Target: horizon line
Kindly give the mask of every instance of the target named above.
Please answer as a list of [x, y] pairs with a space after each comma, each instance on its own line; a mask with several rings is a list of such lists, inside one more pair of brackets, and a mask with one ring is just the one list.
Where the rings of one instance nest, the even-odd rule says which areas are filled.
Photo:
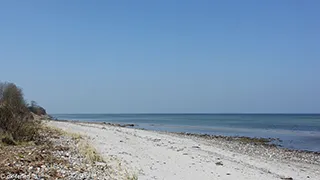
[[183, 115], [181, 114], [190, 115], [211, 115], [242, 115], [240, 114], [246, 115], [250, 114], [255, 115], [266, 115], [270, 114], [277, 115], [291, 115], [289, 114], [296, 115], [320, 115], [320, 112], [316, 113], [302, 113], [304, 112], [298, 113], [288, 113], [284, 112], [278, 113], [268, 112], [248, 113], [198, 113], [194, 112], [188, 113], [181, 112], [169, 113], [164, 112], [158, 113], [89, 113], [85, 112], [87, 113], [47, 113], [50, 115], [63, 115], [61, 114], [68, 115], [81, 114], [85, 115], [92, 114], [97, 114], [114, 115], [118, 115], [122, 114], [133, 115], [141, 114], [150, 115], [170, 114], [178, 114]]

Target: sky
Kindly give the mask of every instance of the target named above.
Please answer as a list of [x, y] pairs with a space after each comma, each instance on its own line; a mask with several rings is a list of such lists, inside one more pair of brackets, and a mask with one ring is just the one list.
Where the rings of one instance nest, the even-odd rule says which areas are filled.
[[104, 1], [62, 0], [49, 1], [35, 0], [28, 1], [4, 0], [0, 2], [0, 81], [13, 82], [22, 87], [27, 100], [34, 100], [47, 109], [48, 113], [320, 113], [320, 0], [270, 0], [266, 1], [246, 0], [193, 0], [163, 0], [159, 1], [141, 0]]

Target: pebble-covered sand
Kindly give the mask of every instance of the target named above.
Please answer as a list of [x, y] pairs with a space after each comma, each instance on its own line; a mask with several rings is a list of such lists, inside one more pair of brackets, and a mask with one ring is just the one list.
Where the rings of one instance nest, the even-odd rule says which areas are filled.
[[[240, 180], [248, 179], [261, 180], [284, 179], [288, 180], [293, 179], [299, 179], [303, 180], [308, 179], [318, 180], [320, 176], [320, 157], [319, 153], [305, 152], [282, 149], [274, 146], [256, 142], [252, 143], [245, 141], [224, 137], [217, 137], [205, 136], [181, 133], [172, 133], [158, 132], [128, 128], [113, 126], [105, 124], [99, 124], [79, 123], [51, 121], [49, 125], [58, 127], [70, 132], [82, 133], [88, 137], [88, 139], [103, 157], [107, 159], [111, 157], [115, 158], [130, 174], [134, 174], [140, 179], [199, 179], [203, 180], [210, 179], [235, 179]], [[110, 160], [107, 164], [115, 164], [114, 160]]]
[[[127, 179], [134, 177], [134, 175], [130, 174], [121, 165], [116, 157], [109, 157], [105, 159], [98, 159], [92, 160], [83, 152], [87, 147], [88, 152], [94, 152], [94, 148], [87, 142], [87, 137], [76, 134], [60, 133], [54, 132], [56, 133], [49, 133], [43, 134], [40, 144], [29, 144], [13, 146], [8, 146], [2, 145], [0, 148], [0, 179], [13, 179], [11, 180], [20, 179], [34, 179], [36, 180], [53, 179], [82, 180], [87, 179], [106, 179], [110, 180]], [[91, 156], [94, 157], [100, 157], [98, 153], [97, 156]], [[106, 163], [109, 162], [116, 162], [114, 163]]]

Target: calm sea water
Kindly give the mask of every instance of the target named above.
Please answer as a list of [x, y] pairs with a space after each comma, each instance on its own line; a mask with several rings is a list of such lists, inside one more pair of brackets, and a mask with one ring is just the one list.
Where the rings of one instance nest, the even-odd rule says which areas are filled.
[[287, 148], [294, 149], [316, 151], [320, 151], [320, 114], [55, 114], [53, 116], [59, 119], [101, 122], [126, 123], [131, 123], [136, 124], [138, 128], [143, 128], [151, 130], [178, 132], [200, 133], [216, 135], [241, 136], [258, 137], [265, 137], [280, 138], [282, 141], [280, 145]]

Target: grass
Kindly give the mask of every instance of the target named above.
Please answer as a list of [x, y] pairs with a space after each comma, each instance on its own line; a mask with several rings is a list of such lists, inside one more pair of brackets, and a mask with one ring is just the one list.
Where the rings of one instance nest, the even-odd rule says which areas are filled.
[[64, 136], [68, 136], [72, 138], [77, 144], [77, 149], [82, 156], [84, 157], [87, 162], [87, 163], [91, 163], [93, 164], [97, 162], [102, 162], [107, 163], [109, 168], [111, 169], [108, 169], [109, 173], [115, 175], [117, 179], [134, 180], [138, 180], [138, 176], [139, 175], [135, 174], [128, 173], [126, 169], [124, 169], [120, 160], [114, 157], [106, 157], [106, 159], [103, 158], [98, 152], [86, 139], [88, 139], [84, 135], [77, 133], [73, 133], [67, 132], [58, 128], [49, 126], [46, 126], [46, 131], [53, 132], [57, 133]]
[[89, 144], [85, 139], [84, 136], [79, 133], [75, 133], [67, 132], [59, 128], [54, 127], [50, 126], [43, 126], [43, 130], [47, 132], [51, 132], [59, 135], [63, 135], [71, 137], [77, 144], [78, 142], [78, 149], [81, 155], [83, 155], [87, 161], [91, 163], [100, 162], [104, 162], [103, 158], [100, 155], [96, 150], [96, 149]]
[[78, 142], [82, 141], [80, 140], [83, 139], [82, 135], [79, 133], [67, 133], [67, 135], [69, 135], [74, 141]]
[[138, 175], [134, 173], [135, 174], [131, 174], [126, 170], [125, 169], [125, 174], [124, 179], [127, 180], [138, 180]]
[[104, 160], [96, 150], [96, 149], [91, 146], [88, 142], [82, 141], [79, 144], [79, 150], [80, 152], [86, 159], [87, 160], [91, 163], [100, 162], [104, 162]]
[[66, 135], [67, 133], [67, 132], [62, 130], [62, 129], [55, 127], [46, 125], [42, 125], [41, 130], [41, 131], [46, 132], [51, 134], [60, 135]]
[[0, 134], [0, 147], [3, 146], [34, 146], [35, 144], [35, 142], [33, 141], [15, 141], [11, 135], [9, 134]]
[[128, 176], [127, 174], [126, 179], [127, 180], [138, 180], [138, 176], [135, 174], [131, 176]]

